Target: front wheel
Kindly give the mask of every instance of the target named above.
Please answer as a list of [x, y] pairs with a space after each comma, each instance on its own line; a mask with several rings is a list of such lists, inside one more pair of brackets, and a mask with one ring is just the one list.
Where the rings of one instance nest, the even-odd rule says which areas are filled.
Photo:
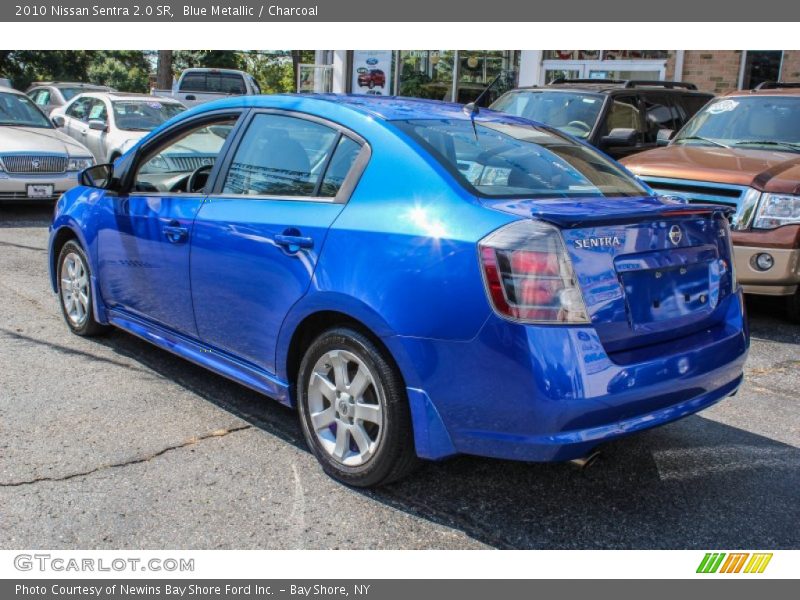
[[301, 364], [298, 377], [298, 401], [301, 424], [307, 444], [327, 474], [346, 484], [359, 487], [372, 487], [400, 479], [412, 471], [418, 462], [415, 452], [407, 397], [401, 378], [382, 350], [366, 336], [353, 329], [342, 327], [325, 331], [308, 347]]
[[92, 308], [93, 304], [90, 267], [84, 251], [76, 241], [72, 240], [66, 243], [61, 250], [58, 260], [58, 274], [60, 307], [65, 320], [73, 333], [83, 336], [92, 336], [104, 333], [108, 328], [95, 320]]

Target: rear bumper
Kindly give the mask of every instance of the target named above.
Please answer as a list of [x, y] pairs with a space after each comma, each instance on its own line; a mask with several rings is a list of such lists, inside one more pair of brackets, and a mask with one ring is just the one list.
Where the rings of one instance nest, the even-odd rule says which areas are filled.
[[[744, 288], [745, 293], [769, 295], [790, 295], [796, 292], [800, 283], [800, 249], [771, 248], [748, 246], [734, 246], [734, 255], [737, 278]], [[759, 270], [755, 265], [755, 257], [763, 253], [769, 254], [773, 258], [774, 264], [771, 268], [765, 271]]]
[[740, 384], [749, 341], [743, 314], [741, 293], [727, 298], [724, 320], [710, 330], [644, 350], [641, 354], [629, 351], [625, 357], [607, 355], [593, 327], [523, 326], [491, 316], [476, 339], [465, 342], [396, 338], [387, 344], [403, 346], [396, 353], [409, 385], [418, 455], [428, 458], [439, 458], [456, 453], [529, 461], [560, 461], [584, 456], [596, 445], [631, 433], [670, 422], [703, 409], [735, 392]]

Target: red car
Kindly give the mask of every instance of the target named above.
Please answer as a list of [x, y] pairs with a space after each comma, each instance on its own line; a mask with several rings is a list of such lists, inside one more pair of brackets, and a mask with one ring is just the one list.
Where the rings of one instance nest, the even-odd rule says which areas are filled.
[[358, 75], [358, 85], [361, 87], [368, 87], [370, 90], [377, 86], [383, 88], [386, 84], [386, 75], [381, 69], [371, 69]]

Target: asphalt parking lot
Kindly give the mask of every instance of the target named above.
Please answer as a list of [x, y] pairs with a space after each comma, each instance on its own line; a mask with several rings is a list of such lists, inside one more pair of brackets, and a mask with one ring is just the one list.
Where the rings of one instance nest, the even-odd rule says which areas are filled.
[[468, 457], [428, 465], [406, 481], [370, 493], [346, 488], [325, 477], [305, 447], [293, 412], [250, 391], [119, 331], [98, 339], [82, 339], [68, 333], [46, 278], [46, 240], [51, 208], [16, 208], [0, 206], [0, 548], [226, 549], [277, 548], [800, 548], [800, 328], [782, 319], [774, 301], [749, 302], [753, 340], [744, 386], [739, 394], [693, 417], [607, 445], [599, 461], [585, 471], [566, 464], [524, 464]]

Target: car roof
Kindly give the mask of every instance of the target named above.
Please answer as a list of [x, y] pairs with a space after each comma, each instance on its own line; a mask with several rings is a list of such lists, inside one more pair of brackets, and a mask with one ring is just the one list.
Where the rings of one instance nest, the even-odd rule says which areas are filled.
[[[299, 97], [337, 104], [358, 112], [389, 121], [396, 120], [438, 119], [464, 120], [469, 119], [469, 114], [465, 112], [462, 104], [425, 99], [395, 96], [382, 96], [347, 94], [281, 94], [287, 98], [295, 98]], [[502, 120], [511, 122], [517, 120], [508, 115], [482, 108], [476, 118], [480, 120]]]
[[637, 80], [574, 80], [561, 83], [553, 83], [542, 86], [527, 86], [516, 88], [511, 92], [526, 91], [561, 91], [565, 90], [580, 91], [602, 94], [615, 92], [650, 91], [712, 96], [713, 94], [698, 90], [690, 84], [682, 82], [672, 82]]
[[180, 102], [172, 98], [151, 95], [149, 94], [126, 92], [86, 92], [74, 97], [91, 97], [111, 100], [132, 101], [150, 101], [168, 104], [181, 104]]
[[761, 96], [800, 96], [800, 87], [770, 87], [772, 86], [759, 89], [747, 90], [736, 90], [725, 94], [725, 97], [738, 97]]
[[13, 93], [13, 94], [25, 96], [26, 95], [22, 92], [14, 88], [0, 85], [0, 92], [7, 93]]
[[98, 84], [82, 82], [45, 81], [35, 81], [30, 84], [29, 89], [37, 87], [74, 87], [101, 90], [107, 90], [111, 89], [111, 87]]

